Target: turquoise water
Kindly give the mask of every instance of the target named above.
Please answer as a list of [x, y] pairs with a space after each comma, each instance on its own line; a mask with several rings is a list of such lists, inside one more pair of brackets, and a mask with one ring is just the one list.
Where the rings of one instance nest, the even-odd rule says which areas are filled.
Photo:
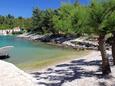
[[60, 56], [69, 52], [70, 50], [59, 48], [45, 44], [40, 42], [30, 41], [19, 38], [17, 38], [14, 36], [0, 36], [0, 47], [7, 46], [13, 46], [15, 47], [11, 49], [10, 54], [9, 52], [10, 58], [5, 60], [12, 63], [16, 64], [14, 65], [26, 64], [33, 63], [37, 61], [39, 62], [45, 59], [54, 58], [58, 56]]

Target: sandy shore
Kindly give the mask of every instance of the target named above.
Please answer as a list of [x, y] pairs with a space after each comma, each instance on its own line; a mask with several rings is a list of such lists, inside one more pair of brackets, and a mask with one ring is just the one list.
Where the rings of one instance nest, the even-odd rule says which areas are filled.
[[[30, 67], [28, 68], [27, 69], [24, 65], [25, 68], [22, 67], [23, 70], [28, 73], [39, 71], [40, 72], [46, 71], [48, 68], [53, 68], [56, 66], [54, 65], [61, 64], [68, 63], [72, 60], [75, 59], [80, 58], [89, 54], [93, 51], [90, 50], [85, 50], [81, 51], [74, 51], [70, 53], [69, 53], [66, 55], [53, 58], [46, 60], [42, 62], [40, 63], [42, 64], [37, 63], [39, 64], [36, 63], [32, 65], [30, 63]], [[34, 66], [35, 64], [35, 68]]]
[[[36, 78], [37, 81], [39, 86], [115, 86], [115, 67], [111, 65], [112, 73], [111, 72], [110, 76], [104, 77], [100, 74], [102, 74], [100, 67], [101, 63], [101, 59], [100, 52], [98, 51], [92, 51], [90, 54], [80, 58], [71, 60], [72, 61], [65, 62], [47, 69], [47, 70], [32, 72], [31, 75]], [[110, 51], [109, 54], [111, 55]]]

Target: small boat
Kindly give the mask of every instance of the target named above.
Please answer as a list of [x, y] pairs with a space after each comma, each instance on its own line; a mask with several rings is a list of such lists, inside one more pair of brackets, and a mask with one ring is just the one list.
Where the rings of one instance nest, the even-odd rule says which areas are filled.
[[10, 57], [9, 54], [9, 50], [10, 52], [11, 48], [15, 47], [13, 46], [4, 46], [6, 47], [1, 47], [0, 50], [0, 59], [5, 59]]

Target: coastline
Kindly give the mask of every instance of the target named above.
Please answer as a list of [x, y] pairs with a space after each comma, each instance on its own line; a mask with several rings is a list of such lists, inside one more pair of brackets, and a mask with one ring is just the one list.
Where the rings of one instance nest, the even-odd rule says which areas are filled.
[[29, 74], [20, 69], [13, 64], [11, 63], [0, 60], [0, 86], [38, 86], [36, 82], [35, 78], [34, 78]]
[[[23, 69], [26, 70], [30, 69], [31, 70], [40, 68], [39, 69], [47, 68], [46, 67], [47, 65], [47, 67], [57, 64], [66, 60], [66, 61], [74, 58], [78, 58], [83, 56], [83, 54], [85, 54], [89, 52], [90, 51], [84, 50], [74, 50], [73, 48], [67, 47], [69, 48], [64, 47], [60, 47], [56, 45], [52, 45], [55, 43], [49, 44], [48, 44], [45, 42], [46, 43], [37, 41], [36, 42], [29, 40], [28, 40], [21, 38], [17, 38], [15, 35], [12, 39], [12, 36], [11, 37], [11, 39], [9, 39], [10, 37], [8, 37], [10, 36], [6, 37], [8, 40], [15, 39], [17, 40], [11, 43], [11, 44], [15, 42], [16, 45], [14, 50], [11, 55], [12, 57], [11, 59], [5, 60], [14, 64], [15, 64], [15, 65], [23, 70]], [[23, 52], [27, 50], [23, 49], [25, 50], [22, 50], [18, 48], [19, 50], [16, 53], [16, 50], [17, 48], [17, 47], [21, 47], [20, 45], [18, 46], [18, 44], [21, 44], [25, 46], [26, 42], [31, 44], [35, 44], [35, 51], [34, 52], [38, 51], [36, 52], [38, 53], [32, 54], [30, 53], [33, 52], [33, 51], [29, 52], [29, 56], [25, 55], [24, 56], [22, 55], [20, 55], [20, 53], [24, 54]], [[44, 51], [38, 50], [40, 49], [36, 47], [40, 44], [40, 46], [43, 46], [43, 49], [47, 49], [46, 50], [43, 54], [42, 52]], [[18, 60], [16, 59], [15, 60], [15, 55], [17, 55], [16, 58], [17, 58], [21, 56], [25, 59], [24, 60], [20, 59], [22, 60], [18, 59]], [[28, 49], [27, 52], [29, 49], [33, 49], [34, 50], [34, 49], [28, 46], [29, 48], [26, 49]], [[24, 41], [25, 44], [21, 43]], [[30, 56], [31, 58], [31, 60], [29, 60]], [[25, 61], [26, 58], [26, 60], [28, 59], [28, 61]], [[45, 59], [40, 58], [42, 57]], [[6, 39], [4, 38], [2, 40]], [[51, 51], [49, 50], [50, 48], [51, 50]], [[16, 54], [12, 54], [14, 53], [15, 52], [15, 53]], [[51, 56], [50, 54], [51, 52]], [[34, 59], [35, 57], [35, 61]], [[17, 62], [15, 61], [17, 60]], [[50, 53], [47, 53], [48, 52]], [[20, 62], [21, 61], [23, 62]]]
[[41, 35], [35, 34], [24, 33], [24, 34], [19, 35], [16, 37], [20, 38], [33, 41], [37, 41], [51, 45], [65, 48], [70, 48], [76, 50], [98, 50], [98, 44], [97, 39], [92, 41], [91, 42], [92, 39], [87, 38], [89, 37], [75, 37], [73, 36], [67, 37], [59, 35], [55, 35], [51, 34], [47, 35], [49, 34], [45, 35]]
[[[114, 86], [115, 76], [114, 72], [109, 75], [110, 77], [109, 79], [105, 79], [107, 78], [102, 76], [102, 71], [100, 70], [101, 60], [100, 52], [95, 50], [88, 50], [82, 49], [84, 50], [73, 50], [78, 53], [77, 54], [73, 52], [74, 53], [68, 53], [67, 55], [65, 54], [63, 58], [63, 56], [59, 58], [58, 57], [44, 61], [43, 63], [35, 64], [33, 64], [32, 68], [31, 68], [27, 70], [22, 70], [24, 71], [34, 78], [36, 83], [39, 85], [37, 86], [76, 86], [74, 85], [79, 86], [101, 86], [98, 84], [102, 83], [106, 83], [107, 85], [108, 86]], [[112, 66], [111, 69], [114, 71], [115, 69], [115, 67]], [[110, 50], [108, 54], [111, 54]], [[51, 43], [50, 45], [52, 45]], [[34, 67], [35, 66], [37, 67]], [[42, 67], [39, 67], [40, 66]], [[112, 76], [112, 79], [111, 77]]]
[[[103, 86], [103, 84], [104, 82], [106, 86], [114, 86], [115, 79], [115, 75], [114, 70], [115, 72], [115, 68], [113, 65], [111, 68], [113, 72], [107, 76], [103, 76], [102, 73], [101, 69], [100, 71], [101, 59], [100, 52], [98, 51], [93, 51], [91, 52], [87, 55], [84, 56], [80, 58], [73, 59], [69, 61], [61, 62], [63, 63], [58, 63], [57, 65], [49, 67], [49, 68], [42, 71], [37, 70], [31, 73], [32, 76], [36, 78], [37, 81], [39, 86]], [[108, 53], [109, 54], [111, 54], [110, 50]]]
[[[28, 73], [31, 73], [37, 71], [44, 71], [48, 69], [49, 68], [55, 67], [55, 65], [56, 65], [69, 62], [72, 60], [81, 58], [86, 56], [90, 54], [91, 53], [93, 52], [88, 50], [86, 51], [85, 49], [84, 51], [80, 51], [76, 53], [74, 51], [74, 54], [69, 55], [65, 55], [61, 57], [57, 57], [53, 59], [47, 60], [44, 61], [38, 64], [38, 63], [33, 64], [33, 66], [30, 65], [30, 68], [25, 68], [24, 71]], [[22, 69], [23, 69], [23, 68], [22, 67]]]
[[[53, 64], [54, 65], [67, 62], [77, 58], [84, 57], [84, 56], [89, 54], [91, 51], [92, 50], [97, 50], [97, 44], [96, 44], [92, 42], [92, 44], [90, 41], [89, 44], [91, 43], [92, 45], [94, 44], [94, 46], [96, 45], [96, 47], [89, 48], [91, 47], [85, 47], [85, 46], [83, 47], [80, 45], [73, 44], [72, 42], [77, 42], [81, 41], [79, 42], [86, 41], [83, 39], [87, 39], [83, 37], [84, 38], [79, 38], [71, 37], [73, 38], [68, 37], [70, 38], [60, 39], [64, 37], [58, 37], [54, 38], [56, 37], [49, 39], [51, 38], [46, 35], [40, 35], [25, 33], [23, 34], [16, 36], [18, 37], [26, 40], [35, 41], [37, 42], [38, 41], [49, 45], [58, 47], [68, 49], [72, 49], [76, 52], [79, 52], [77, 53], [66, 55], [65, 55], [61, 58], [56, 57], [52, 59], [48, 59], [48, 61], [42, 61], [40, 65], [40, 62], [38, 65], [37, 61], [35, 64], [32, 64], [33, 66], [32, 65], [33, 69], [31, 70], [36, 70], [41, 69], [39, 70], [43, 69], [41, 70], [48, 69], [51, 65], [51, 68]], [[28, 69], [30, 68], [26, 69], [25, 70], [25, 71], [30, 73], [31, 72], [33, 71], [29, 70]], [[50, 41], [46, 42], [46, 41], [50, 39]], [[61, 41], [64, 40], [63, 42]], [[80, 52], [81, 54], [78, 53]], [[44, 65], [45, 64], [47, 65]]]

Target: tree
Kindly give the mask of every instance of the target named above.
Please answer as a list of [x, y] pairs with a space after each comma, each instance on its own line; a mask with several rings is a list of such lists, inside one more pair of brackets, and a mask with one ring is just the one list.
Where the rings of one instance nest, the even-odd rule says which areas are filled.
[[57, 15], [56, 13], [53, 17], [53, 20], [54, 28], [59, 32], [66, 34], [70, 34], [74, 33], [74, 30], [72, 24], [72, 17], [74, 14], [75, 9], [73, 5], [69, 4], [63, 4], [62, 7], [57, 10]]
[[38, 8], [34, 8], [33, 11], [32, 22], [33, 30], [32, 31], [36, 32], [37, 31], [40, 35], [42, 33], [43, 34], [42, 22], [43, 20], [43, 11], [42, 11]]
[[44, 10], [40, 10], [37, 8], [36, 7], [33, 11], [32, 21], [33, 25], [34, 30], [33, 28], [33, 30], [38, 32], [40, 34], [52, 33], [50, 32], [55, 33], [55, 29], [53, 27], [52, 19], [54, 12], [55, 14], [54, 10], [50, 9]]
[[58, 10], [58, 14], [53, 16], [53, 21], [54, 25], [57, 30], [67, 34], [71, 33], [69, 34], [78, 33], [76, 34], [83, 33], [89, 33], [93, 34], [91, 33], [98, 35], [99, 37], [98, 39], [99, 49], [101, 53], [102, 59], [102, 71], [104, 75], [109, 74], [111, 71], [108, 58], [107, 56], [105, 42], [105, 37], [107, 33], [107, 26], [108, 25], [104, 24], [108, 17], [112, 14], [113, 10], [113, 9], [115, 5], [113, 5], [109, 6], [112, 0], [99, 0], [97, 1], [93, 0], [89, 6], [90, 7], [84, 6], [86, 7], [79, 5], [81, 4], [75, 4], [74, 6], [69, 4], [64, 5], [60, 8]]
[[6, 16], [0, 16], [0, 29], [12, 29], [14, 26], [14, 22], [15, 24], [14, 20], [16, 20], [13, 18], [15, 17], [9, 14]]
[[32, 18], [27, 18], [26, 20], [25, 18], [24, 24], [24, 28], [22, 29], [29, 30], [32, 28]]
[[75, 10], [73, 14], [74, 14], [72, 18], [72, 24], [74, 31], [77, 36], [77, 34], [80, 35], [84, 35], [85, 33], [90, 34], [91, 34], [91, 29], [90, 31], [88, 24], [87, 26], [87, 21], [89, 17], [89, 10], [88, 12], [89, 8], [87, 6], [83, 6], [79, 4], [76, 4], [74, 5], [75, 7], [74, 6]]
[[109, 74], [111, 72], [109, 63], [108, 58], [106, 53], [105, 40], [105, 35], [107, 34], [107, 30], [106, 30], [107, 28], [105, 24], [104, 23], [109, 16], [110, 16], [113, 11], [113, 6], [108, 6], [110, 0], [109, 1], [105, 0], [98, 0], [100, 1], [93, 0], [90, 7], [90, 16], [88, 21], [89, 23], [88, 25], [90, 26], [89, 30], [90, 28], [92, 32], [93, 33], [99, 36], [98, 40], [99, 42], [98, 41], [99, 47], [99, 49], [101, 53], [102, 59], [102, 71], [104, 75]]
[[53, 23], [52, 18], [54, 14], [54, 10], [50, 9], [46, 9], [48, 10], [42, 11], [41, 16], [41, 25], [40, 29], [41, 27], [44, 34], [47, 33], [51, 33], [55, 34], [55, 29], [52, 27], [54, 26]]
[[113, 61], [113, 65], [115, 65], [115, 9], [105, 22], [104, 24], [108, 26], [105, 27], [107, 27], [106, 31], [108, 32], [106, 33], [111, 33], [112, 35], [111, 40], [112, 38], [111, 42], [112, 48], [112, 53]]
[[19, 27], [24, 29], [31, 28], [32, 24], [32, 19], [30, 18], [24, 18], [20, 16], [21, 17], [16, 18], [13, 16], [9, 14], [6, 16], [0, 16], [0, 29], [13, 29], [15, 27]]
[[[113, 36], [112, 49], [112, 53], [113, 59], [113, 63], [115, 66], [115, 31], [112, 32]], [[115, 29], [115, 28], [114, 27], [114, 29]]]

